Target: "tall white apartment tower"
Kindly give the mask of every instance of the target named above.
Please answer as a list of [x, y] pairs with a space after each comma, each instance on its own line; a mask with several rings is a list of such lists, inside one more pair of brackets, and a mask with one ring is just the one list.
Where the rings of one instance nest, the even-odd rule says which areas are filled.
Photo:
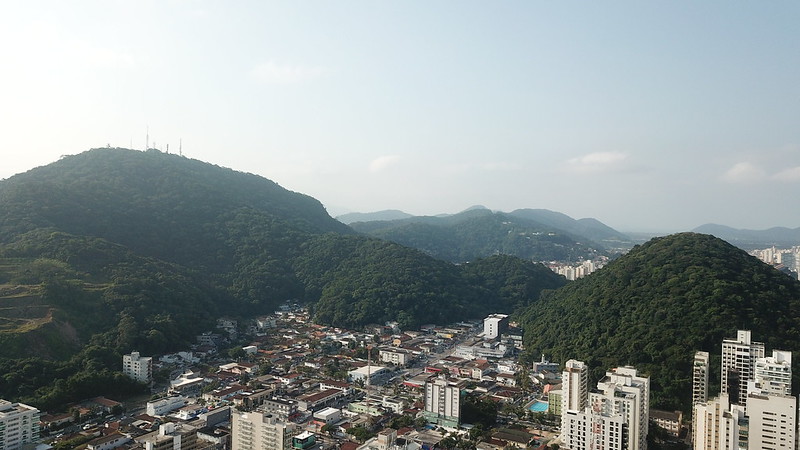
[[763, 343], [751, 341], [751, 334], [750, 330], [738, 330], [736, 339], [725, 339], [722, 344], [721, 383], [721, 394], [728, 394], [730, 403], [744, 405], [746, 400], [748, 382], [754, 380], [756, 360], [764, 357], [765, 351]]
[[760, 394], [752, 391], [748, 394], [747, 401], [748, 431], [748, 449], [795, 450], [797, 433], [797, 400], [794, 396], [784, 395]]
[[562, 411], [567, 410], [572, 410], [581, 411], [588, 405], [588, 368], [584, 362], [575, 360], [570, 360], [566, 362], [565, 368], [562, 374]]
[[152, 358], [140, 356], [139, 352], [133, 352], [128, 355], [123, 355], [123, 363], [122, 372], [129, 377], [143, 383], [149, 383], [152, 379]]
[[795, 450], [797, 442], [797, 398], [791, 395], [791, 352], [775, 350], [771, 357], [759, 358], [756, 363], [754, 380], [748, 383], [748, 395], [746, 401], [747, 414], [749, 419], [748, 438], [748, 449]]
[[591, 410], [607, 417], [622, 416], [628, 442], [623, 448], [630, 450], [642, 450], [647, 448], [646, 438], [647, 439], [649, 420], [649, 402], [650, 382], [649, 377], [639, 377], [636, 369], [627, 366], [617, 368], [607, 372], [605, 378], [598, 382], [597, 387], [598, 392], [589, 393], [589, 401]]
[[26, 444], [34, 444], [39, 442], [39, 433], [40, 411], [33, 407], [19, 403], [14, 403], [4, 400], [0, 400], [0, 450], [15, 450]]
[[647, 448], [646, 438], [648, 430], [649, 408], [649, 377], [638, 377], [636, 369], [629, 367], [619, 367], [606, 373], [606, 377], [597, 384], [597, 392], [588, 393], [588, 405], [581, 410], [562, 410], [562, 427], [561, 431], [562, 447], [572, 450], [596, 449], [615, 450], [643, 450]]
[[692, 405], [703, 404], [707, 402], [708, 398], [709, 368], [709, 353], [707, 352], [699, 351], [695, 353], [693, 365], [693, 390]]
[[425, 386], [425, 402], [423, 416], [430, 422], [447, 427], [458, 427], [460, 419], [460, 388], [455, 385], [451, 385], [447, 380], [439, 378], [435, 380], [427, 382]]
[[792, 353], [788, 351], [773, 350], [771, 357], [760, 358], [756, 360], [754, 377], [759, 389], [766, 393], [770, 394], [791, 395], [792, 371]]
[[562, 373], [561, 424], [561, 430], [562, 440], [567, 441], [571, 427], [575, 426], [574, 421], [577, 414], [582, 413], [588, 404], [588, 368], [584, 362], [575, 360], [568, 360]]

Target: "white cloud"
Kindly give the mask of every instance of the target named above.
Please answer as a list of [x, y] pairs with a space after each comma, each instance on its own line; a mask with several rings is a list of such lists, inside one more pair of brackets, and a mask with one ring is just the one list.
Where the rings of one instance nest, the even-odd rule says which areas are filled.
[[781, 171], [772, 176], [774, 179], [780, 181], [791, 182], [800, 181], [800, 166], [796, 166], [798, 167], [789, 168]]
[[379, 172], [384, 170], [390, 166], [396, 164], [401, 158], [397, 155], [385, 155], [387, 156], [382, 156], [372, 161], [369, 166], [369, 171], [373, 173]]
[[271, 84], [283, 84], [301, 82], [322, 77], [330, 74], [331, 70], [323, 67], [317, 66], [310, 67], [304, 66], [284, 64], [278, 64], [273, 61], [269, 61], [260, 64], [250, 71], [250, 76], [259, 82]]
[[761, 168], [749, 162], [739, 162], [729, 169], [722, 177], [722, 180], [733, 183], [748, 183], [762, 180], [765, 176], [765, 171]]
[[615, 151], [609, 152], [597, 152], [591, 153], [578, 157], [567, 160], [567, 166], [568, 170], [579, 173], [602, 172], [615, 171], [621, 169], [625, 163], [628, 155], [624, 153]]

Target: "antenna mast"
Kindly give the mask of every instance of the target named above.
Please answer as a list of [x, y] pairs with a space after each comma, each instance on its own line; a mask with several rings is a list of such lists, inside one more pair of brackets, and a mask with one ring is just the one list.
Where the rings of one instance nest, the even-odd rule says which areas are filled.
[[149, 125], [147, 125], [146, 132], [146, 140], [145, 151], [149, 149]]

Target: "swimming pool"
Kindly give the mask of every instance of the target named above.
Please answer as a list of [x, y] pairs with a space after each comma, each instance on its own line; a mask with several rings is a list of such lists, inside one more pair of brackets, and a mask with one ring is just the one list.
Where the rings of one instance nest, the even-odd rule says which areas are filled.
[[548, 402], [541, 401], [537, 401], [530, 406], [529, 409], [534, 412], [544, 412], [548, 410]]

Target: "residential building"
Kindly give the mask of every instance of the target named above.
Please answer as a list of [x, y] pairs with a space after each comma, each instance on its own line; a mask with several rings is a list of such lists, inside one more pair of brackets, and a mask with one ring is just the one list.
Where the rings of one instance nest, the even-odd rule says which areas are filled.
[[299, 425], [285, 422], [263, 411], [241, 412], [233, 411], [231, 415], [231, 450], [282, 450], [292, 448], [292, 438], [300, 433]]
[[672, 438], [677, 439], [680, 435], [683, 419], [683, 414], [679, 411], [672, 411], [674, 412], [651, 409], [649, 414], [650, 421], [658, 427], [667, 432]]
[[348, 372], [348, 377], [350, 381], [355, 382], [361, 381], [366, 384], [369, 380], [370, 385], [378, 385], [386, 382], [391, 375], [391, 371], [389, 368], [381, 366], [364, 366]]
[[390, 363], [395, 365], [404, 366], [413, 358], [413, 354], [407, 350], [393, 347], [391, 348], [381, 348], [379, 351], [380, 361], [386, 363]]
[[694, 405], [693, 418], [693, 450], [738, 450], [745, 445], [741, 440], [746, 437], [747, 429], [747, 420], [743, 406], [731, 403], [727, 394], [722, 394], [718, 397], [703, 404]]
[[562, 377], [562, 420], [561, 439], [565, 448], [575, 450], [591, 448], [599, 448], [625, 450], [645, 450], [649, 418], [649, 378], [638, 376], [636, 369], [629, 367], [621, 367], [608, 371], [605, 378], [598, 382], [596, 391], [590, 392], [586, 391], [587, 368], [585, 364], [579, 361], [569, 360]]
[[625, 421], [622, 415], [607, 416], [587, 408], [582, 411], [570, 410], [562, 411], [562, 426], [561, 435], [562, 443], [561, 448], [573, 450], [580, 450], [596, 448], [601, 448], [605, 450], [626, 450], [626, 433], [624, 429]]
[[130, 354], [123, 356], [123, 361], [122, 372], [129, 377], [143, 383], [150, 383], [152, 380], [152, 357], [141, 357], [139, 353], [135, 351]]
[[144, 450], [196, 450], [202, 448], [210, 447], [212, 446], [204, 441], [198, 444], [197, 433], [197, 428], [184, 423], [175, 423], [171, 422], [160, 425], [158, 430], [138, 437], [133, 440], [143, 446]]
[[484, 319], [484, 326], [483, 337], [486, 339], [495, 339], [508, 330], [509, 322], [508, 315], [502, 314], [492, 314]]
[[763, 343], [751, 341], [751, 330], [738, 330], [736, 338], [725, 339], [722, 344], [721, 383], [721, 394], [728, 394], [731, 403], [744, 405], [747, 395], [747, 388], [748, 382], [754, 380], [756, 360], [764, 357], [765, 348]]
[[588, 398], [588, 367], [582, 361], [570, 360], [566, 364], [562, 376], [562, 412], [568, 410], [581, 411], [587, 406]]
[[760, 358], [756, 360], [754, 380], [757, 382], [759, 389], [769, 394], [787, 395], [791, 395], [792, 373], [792, 353], [788, 351], [773, 350], [771, 357]]
[[149, 402], [146, 405], [146, 413], [151, 416], [155, 417], [164, 416], [171, 412], [182, 408], [188, 404], [188, 400], [184, 397], [180, 396], [173, 396]]
[[794, 450], [796, 446], [797, 426], [797, 397], [787, 395], [750, 392], [747, 398], [748, 435], [747, 443], [749, 449]]
[[693, 365], [693, 388], [692, 405], [703, 404], [707, 402], [708, 398], [709, 370], [709, 352], [699, 351], [695, 353]]
[[4, 400], [0, 400], [0, 450], [14, 450], [26, 444], [34, 444], [39, 442], [40, 434], [40, 411], [34, 407], [19, 403], [14, 403]]
[[423, 415], [428, 422], [447, 427], [457, 427], [460, 421], [460, 391], [459, 387], [442, 378], [438, 378], [434, 380], [426, 382], [425, 387], [425, 402]]

